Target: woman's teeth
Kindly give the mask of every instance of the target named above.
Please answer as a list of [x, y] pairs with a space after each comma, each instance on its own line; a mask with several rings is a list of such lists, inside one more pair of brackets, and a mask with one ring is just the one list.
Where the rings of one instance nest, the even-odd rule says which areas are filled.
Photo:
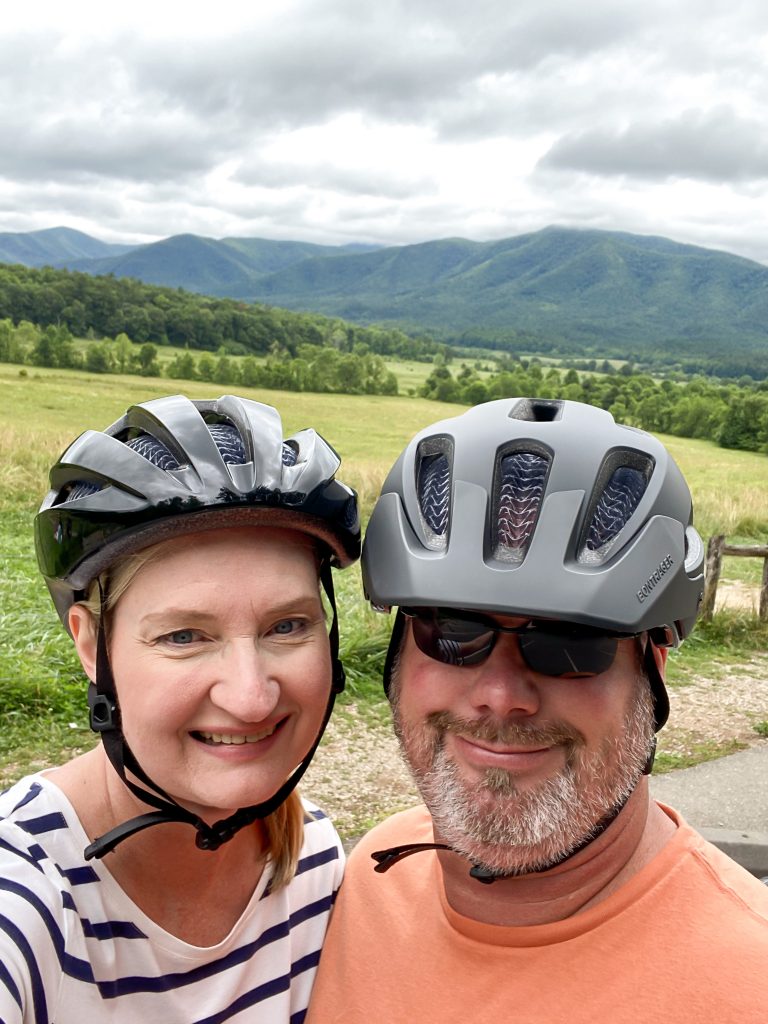
[[240, 745], [248, 743], [256, 743], [270, 736], [274, 733], [276, 726], [272, 727], [259, 733], [246, 735], [240, 734], [234, 735], [209, 732], [199, 732], [198, 734], [205, 743], [211, 744]]

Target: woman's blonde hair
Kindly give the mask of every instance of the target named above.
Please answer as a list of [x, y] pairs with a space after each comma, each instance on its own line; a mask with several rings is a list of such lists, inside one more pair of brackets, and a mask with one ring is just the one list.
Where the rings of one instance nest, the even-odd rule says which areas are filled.
[[[298, 790], [294, 789], [276, 810], [262, 820], [266, 841], [266, 852], [273, 864], [273, 872], [269, 885], [273, 892], [288, 884], [295, 875], [302, 843], [305, 813]], [[132, 554], [117, 562], [90, 584], [87, 598], [79, 603], [87, 609], [93, 619], [95, 630], [99, 627], [102, 612], [106, 615], [105, 628], [108, 636], [108, 617], [141, 569], [155, 558], [163, 546], [162, 542]], [[311, 546], [317, 550], [316, 546], [310, 542]]]

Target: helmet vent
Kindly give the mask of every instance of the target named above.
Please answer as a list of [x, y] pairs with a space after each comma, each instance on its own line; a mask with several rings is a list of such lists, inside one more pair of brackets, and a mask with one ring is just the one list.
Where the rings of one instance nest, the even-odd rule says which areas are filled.
[[498, 463], [494, 493], [494, 557], [499, 560], [518, 564], [522, 562], [529, 548], [541, 506], [551, 458], [538, 452], [526, 451], [515, 451], [501, 457]]
[[166, 445], [150, 434], [143, 433], [126, 442], [127, 447], [131, 449], [155, 466], [163, 470], [176, 470], [181, 468], [180, 464], [177, 459]]
[[296, 464], [298, 457], [298, 449], [295, 443], [283, 442], [281, 458], [284, 466], [290, 467]]
[[227, 465], [243, 465], [248, 461], [243, 440], [239, 432], [234, 426], [224, 423], [209, 423], [208, 428], [220, 452], [223, 462]]
[[584, 534], [584, 540], [579, 556], [579, 561], [588, 564], [600, 564], [608, 557], [620, 532], [628, 523], [638, 506], [646, 490], [653, 467], [652, 461], [634, 456], [634, 465], [615, 464], [606, 482], [593, 501]]
[[442, 550], [446, 549], [450, 517], [451, 471], [451, 445], [447, 438], [429, 440], [420, 444], [417, 457], [417, 472], [416, 485], [420, 515], [427, 546], [434, 550]]
[[551, 422], [561, 418], [563, 411], [563, 402], [558, 400], [528, 399], [520, 399], [513, 407], [509, 414], [509, 418], [529, 422]]
[[67, 502], [76, 500], [96, 493], [103, 489], [101, 484], [91, 481], [80, 480], [82, 481], [74, 481], [62, 490], [53, 504], [58, 505]]

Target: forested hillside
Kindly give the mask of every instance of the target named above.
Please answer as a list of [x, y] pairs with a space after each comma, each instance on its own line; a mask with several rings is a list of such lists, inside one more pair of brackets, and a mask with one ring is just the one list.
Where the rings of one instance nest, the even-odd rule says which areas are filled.
[[224, 345], [231, 354], [266, 354], [276, 349], [294, 356], [301, 345], [326, 345], [350, 353], [360, 346], [378, 355], [396, 355], [413, 359], [426, 358], [443, 347], [429, 338], [413, 338], [396, 329], [357, 326], [335, 318], [293, 312], [221, 298], [210, 298], [175, 289], [148, 286], [134, 279], [95, 276], [62, 270], [28, 268], [20, 265], [0, 265], [0, 319], [66, 328], [73, 336], [113, 337], [124, 332], [135, 343], [169, 344], [214, 352]]
[[117, 256], [131, 250], [135, 247], [127, 244], [110, 244], [102, 242], [82, 232], [64, 227], [60, 227], [24, 233], [0, 232], [0, 262], [19, 263], [34, 267], [49, 265], [54, 266], [75, 260], [92, 260]]
[[308, 259], [260, 280], [253, 296], [290, 308], [310, 308], [359, 320], [418, 325], [455, 344], [547, 352], [683, 362], [688, 369], [734, 376], [747, 373], [763, 377], [768, 369], [768, 267], [732, 255], [655, 238], [608, 232], [552, 228], [531, 234], [484, 244], [454, 239], [329, 260]]
[[731, 377], [768, 375], [768, 267], [731, 254], [654, 237], [615, 232], [552, 227], [537, 232], [489, 242], [445, 239], [398, 247], [330, 246], [252, 238], [218, 240], [183, 234], [114, 254], [103, 243], [63, 229], [26, 236], [0, 236], [0, 260], [15, 252], [19, 263], [47, 262], [91, 273], [133, 277], [153, 283], [342, 318], [360, 325], [387, 324], [412, 334], [427, 333], [451, 344], [573, 356], [621, 358]]

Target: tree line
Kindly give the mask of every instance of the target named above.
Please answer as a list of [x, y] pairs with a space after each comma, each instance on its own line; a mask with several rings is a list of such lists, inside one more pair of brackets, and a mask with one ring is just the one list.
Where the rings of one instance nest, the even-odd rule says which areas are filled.
[[412, 337], [395, 328], [357, 326], [342, 320], [309, 313], [297, 313], [263, 305], [199, 295], [179, 289], [148, 285], [134, 279], [92, 275], [49, 268], [36, 269], [17, 265], [0, 265], [0, 320], [9, 319], [18, 326], [23, 320], [44, 327], [65, 327], [74, 337], [116, 337], [124, 332], [135, 344], [170, 345], [214, 352], [225, 346], [230, 355], [267, 355], [275, 346], [295, 357], [301, 345], [328, 346], [343, 352], [352, 352], [361, 344], [372, 353], [406, 359], [427, 360], [446, 347], [427, 337]]
[[477, 366], [461, 365], [455, 376], [443, 361], [434, 367], [421, 389], [421, 396], [441, 401], [476, 404], [497, 398], [519, 396], [568, 399], [591, 404], [609, 410], [617, 421], [650, 431], [714, 441], [722, 447], [768, 453], [768, 382], [727, 382], [696, 376], [685, 381], [657, 380], [646, 374], [633, 373], [629, 363], [616, 373], [580, 373], [575, 369], [562, 370], [544, 367], [536, 360], [517, 360], [507, 357], [502, 359], [497, 370], [489, 375], [481, 375]]
[[502, 352], [533, 353], [554, 358], [563, 365], [572, 365], [578, 369], [588, 363], [594, 364], [605, 359], [627, 361], [642, 368], [644, 372], [667, 376], [688, 377], [698, 375], [731, 379], [737, 379], [747, 376], [754, 380], [768, 380], [768, 353], [764, 347], [750, 347], [746, 345], [721, 344], [716, 351], [704, 350], [701, 340], [681, 338], [666, 346], [634, 346], [630, 344], [619, 344], [609, 336], [596, 341], [574, 342], [553, 336], [545, 337], [524, 329], [506, 330], [465, 332], [457, 336], [435, 334], [454, 348], [469, 350], [481, 348]]
[[358, 342], [353, 352], [342, 352], [335, 348], [306, 344], [296, 346], [294, 356], [275, 343], [265, 360], [250, 355], [236, 359], [223, 345], [215, 355], [208, 352], [194, 353], [188, 348], [169, 359], [163, 359], [157, 346], [149, 341], [137, 346], [123, 331], [115, 338], [89, 342], [83, 351], [76, 346], [67, 327], [49, 325], [44, 328], [24, 320], [17, 326], [8, 318], [0, 321], [0, 362], [6, 362], [67, 369], [80, 369], [93, 373], [136, 373], [149, 377], [164, 376], [177, 379], [210, 381], [218, 384], [284, 390], [360, 394], [398, 394], [397, 378], [387, 367], [382, 357], [367, 350], [366, 346]]

